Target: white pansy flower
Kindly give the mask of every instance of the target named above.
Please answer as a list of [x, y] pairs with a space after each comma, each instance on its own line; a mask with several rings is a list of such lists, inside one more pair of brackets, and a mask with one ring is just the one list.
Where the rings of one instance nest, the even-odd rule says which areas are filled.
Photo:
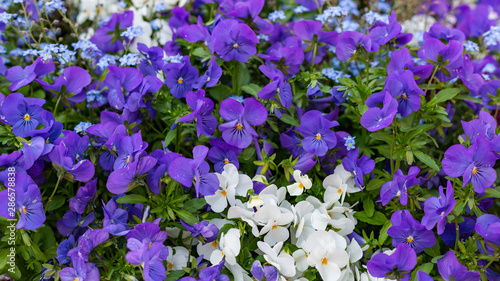
[[210, 257], [210, 261], [213, 265], [217, 264], [224, 258], [226, 262], [231, 265], [236, 264], [236, 257], [239, 253], [241, 248], [240, 239], [241, 235], [239, 229], [231, 228], [226, 234], [222, 233], [220, 238], [219, 245], [219, 249], [213, 251]]
[[347, 189], [347, 184], [344, 183], [341, 177], [337, 174], [333, 174], [326, 177], [323, 182], [323, 185], [325, 189], [324, 198], [324, 202], [330, 205], [334, 203], [339, 201], [343, 203]]
[[263, 206], [255, 213], [254, 218], [264, 226], [260, 231], [259, 235], [267, 234], [264, 237], [264, 242], [265, 242], [272, 246], [281, 241], [286, 241], [289, 237], [288, 225], [293, 221], [293, 214], [289, 211], [283, 208], [277, 207], [279, 206], [269, 204]]
[[205, 199], [214, 211], [220, 213], [227, 207], [228, 203], [232, 206], [234, 206], [236, 201], [235, 195], [241, 196], [245, 196], [248, 190], [252, 188], [253, 184], [250, 178], [246, 175], [237, 174], [239, 173], [235, 165], [231, 164], [226, 164], [221, 174], [215, 173], [218, 177], [220, 189], [213, 195], [205, 196]]
[[304, 191], [304, 189], [309, 189], [312, 187], [312, 183], [307, 174], [303, 175], [302, 174], [300, 170], [296, 170], [293, 172], [293, 176], [296, 182], [294, 184], [287, 186], [288, 192], [293, 196], [297, 196], [301, 195]]
[[182, 270], [183, 267], [186, 267], [189, 259], [189, 251], [185, 248], [181, 246], [172, 247], [168, 246], [167, 249], [168, 247], [169, 254], [166, 261], [167, 261], [167, 269], [170, 270]]
[[282, 252], [280, 253], [284, 242], [279, 242], [273, 247], [262, 241], [258, 241], [257, 244], [258, 248], [264, 253], [264, 257], [267, 262], [275, 267], [284, 276], [289, 277], [293, 277], [296, 273], [295, 265], [295, 261], [293, 257], [289, 254]]

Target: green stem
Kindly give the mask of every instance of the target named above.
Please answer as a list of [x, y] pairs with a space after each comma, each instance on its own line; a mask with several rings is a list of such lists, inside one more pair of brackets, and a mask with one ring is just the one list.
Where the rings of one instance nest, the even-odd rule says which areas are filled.
[[500, 250], [494, 257], [486, 266], [481, 269], [482, 272], [486, 271], [487, 268], [500, 257]]
[[391, 147], [391, 152], [390, 156], [391, 156], [390, 160], [391, 174], [393, 175], [395, 174], [394, 165], [393, 157], [394, 155], [394, 151], [396, 138], [395, 131], [395, 125], [393, 125], [393, 141]]
[[366, 83], [368, 86], [369, 82], [369, 71], [370, 65], [368, 56], [367, 55], [366, 64]]
[[439, 67], [435, 66], [432, 74], [430, 79], [429, 79], [428, 83], [426, 87], [425, 93], [427, 93], [427, 91], [434, 77], [437, 72], [438, 68]]
[[238, 94], [238, 81], [239, 69], [239, 65], [240, 64], [236, 63], [233, 68], [232, 82], [233, 94], [236, 95]]
[[63, 174], [61, 174], [63, 173], [59, 174], [58, 179], [56, 183], [55, 187], [48, 201], [46, 206], [48, 206], [53, 198], [57, 190], [61, 179]]
[[55, 106], [54, 110], [53, 115], [56, 116], [57, 109], [61, 99], [62, 95], [60, 95], [59, 94], [58, 99]]
[[454, 250], [457, 251], [458, 247], [459, 239], [459, 230], [458, 219], [458, 215], [454, 213], [455, 217], [455, 223], [456, 235], [456, 239], [455, 246]]
[[311, 66], [311, 71], [313, 70], [315, 62], [315, 59], [317, 51], [317, 45], [316, 43], [312, 43], [314, 44], [313, 52], [313, 56]]

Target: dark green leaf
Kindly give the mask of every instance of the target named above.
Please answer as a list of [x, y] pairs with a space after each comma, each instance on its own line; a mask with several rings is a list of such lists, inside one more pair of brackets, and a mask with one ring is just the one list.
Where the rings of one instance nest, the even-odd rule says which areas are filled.
[[116, 202], [119, 203], [130, 204], [134, 204], [143, 203], [148, 201], [144, 196], [136, 194], [129, 194], [131, 195], [126, 195], [117, 199]]
[[64, 205], [65, 201], [65, 198], [62, 196], [54, 196], [51, 201], [47, 204], [46, 210], [48, 211], [52, 211], [57, 209], [63, 205]]
[[284, 113], [280, 119], [280, 120], [290, 125], [298, 127], [300, 126], [300, 124], [296, 119], [289, 115], [285, 114]]
[[429, 156], [425, 154], [420, 151], [414, 151], [413, 154], [421, 161], [428, 166], [437, 171], [441, 170], [440, 169], [439, 167], [433, 159]]
[[455, 88], [447, 88], [449, 89], [445, 89], [438, 92], [428, 103], [429, 106], [433, 106], [448, 100], [454, 99], [453, 98], [460, 93], [461, 89]]
[[354, 213], [354, 217], [359, 220], [373, 225], [383, 225], [387, 220], [387, 219], [383, 213], [376, 211], [375, 212], [372, 217], [370, 217], [363, 211], [359, 212]]

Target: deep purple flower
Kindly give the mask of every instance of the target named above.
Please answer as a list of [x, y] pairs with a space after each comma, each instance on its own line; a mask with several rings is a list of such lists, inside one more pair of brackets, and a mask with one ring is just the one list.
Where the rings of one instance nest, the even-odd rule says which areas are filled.
[[368, 261], [367, 267], [370, 274], [375, 277], [382, 278], [396, 279], [397, 275], [399, 280], [409, 281], [410, 279], [411, 271], [415, 266], [417, 262], [417, 256], [413, 248], [407, 244], [402, 243], [397, 246], [394, 252], [390, 255], [384, 253], [380, 253], [373, 256], [370, 261]]
[[193, 66], [191, 64], [188, 56], [184, 56], [179, 63], [171, 63], [167, 64], [162, 68], [166, 76], [165, 83], [170, 90], [171, 94], [176, 98], [181, 98], [185, 97], [188, 92], [192, 90], [193, 86], [197, 81], [199, 76], [198, 70]]
[[404, 175], [400, 169], [396, 171], [394, 175], [393, 180], [384, 184], [381, 188], [380, 193], [381, 201], [384, 206], [395, 197], [399, 197], [399, 200], [402, 205], [407, 205], [407, 189], [410, 187], [418, 184], [417, 176], [420, 171], [419, 167], [413, 166], [408, 170], [408, 175]]
[[210, 162], [214, 163], [214, 170], [218, 173], [222, 173], [225, 165], [230, 163], [234, 165], [238, 170], [239, 166], [238, 154], [241, 154], [242, 149], [237, 148], [226, 143], [220, 139], [214, 139], [210, 141], [211, 148], [210, 148], [207, 156]]
[[258, 56], [266, 60], [266, 66], [269, 68], [274, 68], [280, 70], [284, 76], [288, 78], [296, 74], [300, 71], [300, 66], [303, 62], [304, 58], [304, 52], [300, 47], [296, 46], [285, 46], [281, 43], [276, 43], [270, 47], [266, 50], [266, 54], [259, 54]]
[[445, 225], [447, 221], [447, 215], [450, 214], [455, 206], [456, 201], [454, 198], [454, 191], [452, 185], [448, 180], [447, 185], [446, 196], [443, 190], [443, 186], [439, 186], [439, 197], [431, 197], [426, 200], [424, 204], [424, 210], [425, 214], [422, 219], [422, 223], [427, 229], [432, 230], [437, 223], [437, 233], [441, 235], [444, 231]]
[[174, 6], [171, 11], [172, 15], [169, 19], [168, 24], [175, 30], [176, 30], [188, 24], [189, 24], [189, 16], [190, 14], [184, 7]]
[[[482, 4], [476, 6], [474, 10], [464, 14], [462, 20], [458, 21], [457, 29], [461, 30], [465, 35], [467, 37], [477, 38], [482, 36], [483, 33], [489, 30], [491, 26], [496, 24], [496, 22], [488, 17], [488, 15], [490, 12], [490, 6]], [[492, 7], [497, 9], [498, 5], [492, 5]]]
[[403, 71], [407, 69], [411, 71], [415, 77], [417, 83], [419, 83], [430, 76], [434, 66], [428, 64], [424, 65], [416, 65], [410, 54], [409, 50], [406, 48], [394, 51], [390, 54], [391, 60], [388, 64], [386, 69], [388, 74], [392, 72], [400, 70]]
[[401, 25], [397, 22], [396, 15], [395, 11], [391, 11], [393, 12], [389, 18], [389, 24], [380, 21], [376, 21], [370, 29], [368, 36], [371, 38], [372, 42], [382, 46], [388, 43], [392, 39], [396, 37], [400, 33], [402, 29]]
[[411, 213], [407, 210], [399, 211], [394, 212], [391, 218], [391, 222], [392, 226], [387, 230], [387, 234], [393, 238], [392, 245], [395, 247], [400, 244], [403, 243], [410, 245], [414, 249], [416, 253], [422, 252], [426, 248], [432, 247], [436, 242], [434, 234], [431, 230], [428, 230], [416, 220], [412, 217]]
[[123, 136], [119, 141], [116, 147], [117, 156], [112, 169], [117, 170], [121, 168], [126, 167], [131, 163], [136, 161], [143, 151], [147, 148], [148, 144], [147, 142], [143, 142], [141, 132], [139, 132], [130, 136]]
[[201, 240], [205, 243], [210, 243], [216, 240], [219, 232], [219, 229], [215, 225], [204, 220], [199, 223], [196, 223], [192, 225], [192, 226], [186, 223], [182, 220], [180, 220], [182, 225], [190, 232], [192, 237], [197, 237], [201, 235]]
[[203, 75], [199, 77], [197, 82], [194, 86], [194, 88], [199, 89], [203, 87], [204, 86], [208, 87], [212, 87], [216, 85], [222, 75], [222, 68], [217, 64], [215, 56], [212, 56], [207, 71]]
[[241, 62], [247, 62], [250, 56], [255, 55], [257, 51], [255, 45], [259, 43], [259, 40], [251, 28], [247, 25], [243, 23], [239, 23], [237, 20], [227, 19], [219, 23], [214, 29], [211, 36], [211, 46], [216, 53], [223, 59], [227, 61], [235, 60]]
[[463, 65], [463, 45], [459, 42], [455, 40], [452, 40], [446, 45], [439, 40], [434, 38], [428, 38], [423, 44], [422, 48], [418, 51], [418, 55], [421, 59], [430, 63], [434, 65], [438, 64], [445, 67], [448, 73], [443, 73], [441, 70], [437, 72], [438, 78], [442, 81], [448, 81], [457, 76], [454, 70]]
[[475, 228], [476, 232], [484, 238], [486, 242], [490, 243], [496, 246], [500, 246], [500, 220], [497, 216], [490, 214], [485, 214], [477, 218]]
[[228, 122], [220, 125], [218, 129], [222, 131], [222, 137], [227, 144], [243, 149], [247, 147], [252, 143], [252, 139], [259, 136], [251, 126], [258, 126], [263, 124], [267, 119], [267, 110], [261, 102], [254, 98], [246, 98], [244, 102], [244, 107], [240, 102], [230, 98], [222, 100], [219, 112], [221, 117]]
[[199, 198], [200, 194], [206, 196], [215, 194], [215, 193], [219, 187], [219, 182], [217, 176], [213, 173], [209, 172], [210, 167], [206, 161], [204, 160], [208, 152], [208, 148], [204, 146], [200, 145], [193, 149], [193, 159], [183, 158], [185, 157], [179, 157], [172, 162], [169, 168], [169, 173], [172, 178], [187, 187], [191, 187], [194, 181], [196, 196]]
[[166, 240], [168, 234], [164, 231], [161, 231], [161, 228], [156, 224], [152, 222], [148, 222], [136, 225], [133, 230], [130, 230], [126, 236], [127, 240], [135, 239], [141, 242], [153, 243], [157, 242], [162, 243]]
[[467, 267], [461, 264], [457, 259], [454, 251], [448, 251], [443, 257], [437, 260], [438, 270], [442, 278], [446, 281], [452, 281], [450, 280], [459, 281], [471, 281], [480, 280], [480, 273], [473, 271], [468, 271]]
[[68, 256], [73, 257], [73, 254], [83, 258], [86, 261], [88, 261], [89, 255], [92, 250], [98, 245], [108, 240], [109, 236], [108, 232], [102, 229], [89, 229], [78, 238], [77, 246], [68, 252]]
[[[36, 79], [43, 87], [46, 91], [50, 91], [49, 90], [58, 95], [62, 95], [73, 94], [66, 97], [71, 102], [77, 103], [86, 100], [86, 91], [81, 91], [91, 83], [91, 77], [89, 73], [84, 69], [80, 67], [76, 66], [71, 66], [64, 69], [61, 75], [56, 79], [52, 85], [51, 85], [40, 79]], [[60, 93], [65, 86], [65, 93]]]
[[255, 28], [259, 33], [264, 34], [268, 34], [272, 31], [273, 25], [268, 21], [259, 17], [259, 15], [263, 8], [266, 0], [250, 0], [248, 1], [222, 1], [219, 8], [229, 17], [232, 17], [239, 20], [241, 22], [245, 22]]
[[252, 265], [252, 267], [250, 271], [255, 279], [260, 281], [264, 280], [265, 281], [277, 281], [279, 277], [279, 273], [278, 271], [275, 267], [271, 265], [268, 265], [262, 266], [260, 262], [261, 261], [255, 260]]
[[337, 121], [331, 121], [325, 118], [320, 111], [312, 110], [304, 114], [301, 119], [301, 123], [298, 129], [303, 137], [302, 146], [304, 150], [317, 156], [324, 156], [328, 150], [334, 148], [337, 143], [337, 139], [332, 127], [339, 125]]
[[[20, 215], [16, 225], [16, 229], [35, 230], [42, 226], [46, 219], [40, 191], [38, 187], [28, 175], [21, 173], [16, 173], [14, 180], [15, 184], [14, 191], [6, 189], [0, 192], [0, 201], [5, 203], [5, 208], [0, 209], [0, 216], [10, 219], [14, 219], [15, 213], [9, 212], [6, 202], [11, 202], [10, 197], [15, 199], [15, 204], [14, 209], [19, 212]], [[11, 186], [10, 182], [6, 179], [4, 183], [5, 187]], [[15, 193], [14, 197], [10, 194]]]
[[442, 161], [444, 172], [451, 177], [458, 177], [463, 176], [463, 187], [472, 182], [474, 189], [477, 193], [482, 193], [494, 183], [497, 177], [497, 173], [493, 167], [497, 159], [495, 155], [492, 151], [491, 145], [487, 139], [478, 136], [475, 141], [469, 149], [460, 144], [452, 145], [445, 153], [445, 157]]
[[139, 67], [140, 71], [145, 75], [153, 75], [155, 76], [158, 71], [161, 70], [164, 64], [163, 59], [164, 53], [162, 48], [155, 46], [148, 48], [144, 43], [138, 43], [137, 48], [139, 51], [145, 58], [141, 60]]
[[[481, 111], [479, 113], [479, 118], [472, 120], [468, 122], [464, 121], [461, 121], [464, 132], [466, 134], [461, 136], [465, 140], [467, 136], [468, 138], [473, 145], [478, 137], [484, 138], [488, 140], [493, 140], [496, 136], [495, 131], [497, 124], [495, 118], [488, 113], [489, 112]], [[491, 144], [494, 149], [494, 141]]]
[[43, 123], [42, 114], [45, 110], [41, 107], [45, 102], [45, 100], [30, 98], [24, 98], [23, 94], [19, 93], [12, 93], [6, 97], [2, 104], [1, 111], [5, 118], [2, 121], [7, 124], [12, 125], [12, 132], [16, 135], [23, 138], [28, 136], [35, 130], [37, 126]]
[[332, 96], [332, 100], [335, 105], [339, 106], [344, 103], [347, 99], [347, 96], [346, 91], [339, 90], [339, 88], [343, 88], [340, 86], [336, 86], [331, 89], [330, 93]]
[[428, 39], [429, 38], [442, 39], [446, 41], [455, 40], [461, 43], [465, 42], [466, 37], [464, 33], [458, 29], [446, 27], [440, 22], [436, 22], [430, 27], [429, 32], [424, 32], [423, 39], [424, 41]]
[[204, 43], [208, 43], [210, 40], [210, 34], [208, 30], [204, 25], [201, 16], [198, 16], [198, 19], [197, 24], [189, 25], [185, 25], [181, 27], [177, 30], [177, 34], [180, 38], [184, 39], [189, 42], [194, 43], [201, 41]]
[[45, 62], [42, 57], [38, 57], [37, 60], [30, 65], [25, 67], [24, 69], [20, 66], [14, 66], [5, 72], [5, 78], [13, 84], [8, 88], [12, 91], [16, 90], [31, 83], [37, 77], [42, 78], [48, 73], [55, 71], [55, 66], [53, 62], [49, 59]]
[[120, 41], [122, 37], [121, 33], [129, 27], [132, 26], [134, 14], [133, 11], [126, 11], [123, 13], [114, 13], [108, 22], [97, 29], [95, 33], [90, 40], [93, 43], [97, 46], [99, 50], [105, 53], [112, 52], [117, 52], [121, 50], [125, 49], [124, 45], [122, 41]]
[[57, 255], [56, 257], [59, 263], [63, 264], [67, 264], [71, 261], [70, 257], [67, 255], [70, 249], [74, 247], [75, 245], [75, 239], [73, 235], [69, 235], [68, 239], [62, 241], [59, 245], [57, 251]]
[[262, 99], [267, 100], [274, 98], [277, 95], [282, 106], [286, 108], [290, 107], [292, 103], [293, 95], [290, 84], [286, 82], [286, 80], [281, 71], [277, 69], [270, 69], [264, 65], [261, 65], [259, 68], [263, 74], [270, 79], [270, 83], [265, 86], [258, 94], [258, 97]]
[[372, 42], [369, 36], [364, 34], [352, 31], [344, 31], [338, 38], [336, 49], [336, 54], [339, 60], [345, 61], [350, 59], [352, 57], [358, 52], [356, 48], [361, 47], [368, 52], [374, 52], [378, 50], [378, 48], [372, 48]]
[[106, 77], [103, 83], [109, 89], [107, 97], [110, 105], [117, 110], [121, 110], [127, 103], [125, 99], [126, 93], [131, 91], [141, 84], [143, 77], [142, 73], [136, 68], [130, 67], [126, 68], [122, 68], [117, 66], [108, 66], [109, 72]]
[[82, 137], [78, 136], [75, 132], [69, 132], [65, 137], [57, 139], [54, 143], [55, 145], [53, 149], [48, 155], [51, 161], [58, 166], [58, 167], [71, 175], [73, 180], [84, 182], [89, 181], [94, 176], [95, 168], [93, 164], [87, 159], [83, 158], [89, 144], [89, 138], [87, 135]]
[[362, 115], [361, 120], [361, 125], [371, 132], [379, 130], [389, 126], [392, 122], [398, 110], [398, 103], [396, 99], [394, 99], [390, 93], [386, 91], [384, 95], [383, 104], [383, 108], [373, 107], [369, 109]]
[[[464, 221], [458, 224], [459, 228], [459, 236], [460, 241], [467, 240], [474, 232], [474, 228], [476, 224], [475, 220], [467, 217], [463, 217]], [[444, 232], [440, 235], [443, 241], [447, 246], [452, 247], [456, 242], [456, 226], [454, 222], [446, 224]]]
[[104, 212], [103, 227], [108, 233], [117, 236], [121, 236], [126, 235], [129, 231], [130, 227], [128, 225], [128, 213], [125, 209], [118, 208], [117, 204], [114, 199], [110, 199], [102, 208]]
[[149, 92], [149, 96], [152, 97], [151, 93], [155, 93], [162, 87], [163, 83], [160, 79], [152, 75], [148, 75], [143, 79], [141, 84], [131, 92], [128, 98], [126, 103], [125, 108], [132, 112], [137, 112], [139, 108], [148, 108], [150, 118], [153, 119], [156, 111], [151, 106], [151, 98], [145, 102], [144, 98]]
[[151, 156], [158, 160], [156, 164], [148, 173], [147, 178], [148, 185], [152, 192], [159, 195], [161, 187], [166, 186], [166, 185], [161, 179], [167, 175], [168, 169], [170, 165], [176, 158], [180, 157], [180, 155], [172, 152], [166, 153], [162, 150], [159, 149], [152, 152], [150, 155]]
[[480, 88], [485, 82], [483, 77], [478, 73], [474, 73], [474, 67], [472, 62], [470, 62], [470, 57], [469, 53], [464, 55], [463, 65], [457, 69], [457, 74], [464, 84], [470, 91], [473, 96], [477, 96]]
[[375, 166], [375, 162], [365, 155], [361, 156], [358, 160], [359, 148], [348, 151], [347, 156], [342, 159], [342, 164], [346, 171], [351, 172], [354, 178], [356, 185], [360, 188], [364, 187], [364, 182], [363, 175], [368, 174], [373, 170]]
[[74, 232], [75, 228], [80, 227], [85, 228], [91, 223], [92, 223], [95, 217], [93, 212], [90, 213], [84, 218], [79, 214], [69, 209], [64, 215], [61, 220], [58, 220], [56, 224], [59, 233], [63, 236], [68, 236]]
[[191, 123], [194, 121], [196, 124], [196, 128], [197, 136], [204, 135], [211, 136], [214, 132], [217, 127], [217, 121], [216, 117], [212, 115], [214, 107], [214, 102], [209, 98], [205, 98], [205, 90], [199, 90], [196, 92], [189, 92], [186, 97], [186, 101], [189, 106], [193, 112], [185, 116], [178, 119], [177, 122]]
[[130, 263], [134, 265], [139, 265], [143, 267], [143, 277], [145, 281], [160, 281], [165, 280], [166, 276], [166, 271], [163, 262], [168, 256], [168, 249], [164, 246], [162, 242], [155, 242], [153, 243], [145, 241], [141, 242], [133, 238], [127, 241], [127, 246], [131, 251], [126, 254], [126, 260]]
[[317, 64], [322, 61], [323, 57], [326, 55], [327, 47], [326, 45], [334, 46], [337, 45], [338, 33], [334, 31], [322, 31], [323, 24], [321, 22], [309, 20], [304, 20], [294, 23], [293, 27], [295, 35], [301, 39], [305, 44], [303, 44], [303, 48], [305, 53], [305, 58], [309, 63], [313, 63], [314, 49], [316, 49], [316, 55], [314, 59], [314, 63]]
[[106, 186], [109, 191], [114, 194], [119, 194], [124, 193], [130, 188], [137, 186], [137, 183], [133, 180], [140, 177], [149, 171], [156, 165], [157, 161], [154, 157], [148, 156], [143, 156], [139, 158], [136, 154], [135, 160], [126, 166], [113, 171], [109, 176], [107, 181]]
[[73, 255], [71, 258], [72, 263], [72, 267], [66, 267], [59, 271], [59, 275], [62, 281], [86, 280], [99, 280], [100, 276], [98, 267], [93, 263], [85, 263], [85, 260], [77, 255]]

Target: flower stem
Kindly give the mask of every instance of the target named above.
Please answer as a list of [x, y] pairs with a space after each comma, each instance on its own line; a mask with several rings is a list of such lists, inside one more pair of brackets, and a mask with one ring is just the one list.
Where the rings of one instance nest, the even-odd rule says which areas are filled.
[[439, 67], [435, 66], [432, 74], [430, 79], [429, 80], [424, 93], [426, 94], [429, 87], [434, 77], [437, 72], [438, 68]]
[[455, 246], [454, 250], [457, 251], [458, 247], [459, 239], [459, 229], [458, 220], [458, 216], [454, 211], [455, 219], [455, 223], [456, 235], [456, 239]]
[[58, 175], [58, 179], [57, 181], [54, 189], [47, 203], [46, 208], [49, 205], [55, 194], [58, 188], [60, 181], [62, 178], [63, 173], [61, 173]]
[[500, 250], [494, 257], [486, 266], [481, 269], [481, 273], [482, 272], [486, 271], [487, 268], [500, 257]]

